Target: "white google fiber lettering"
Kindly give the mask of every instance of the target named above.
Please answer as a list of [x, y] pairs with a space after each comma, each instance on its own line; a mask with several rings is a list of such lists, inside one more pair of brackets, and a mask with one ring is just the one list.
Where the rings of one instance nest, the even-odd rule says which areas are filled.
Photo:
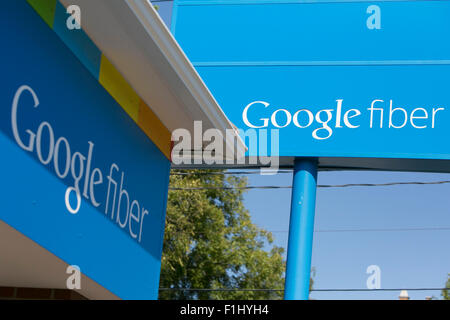
[[[88, 146], [87, 157], [78, 151], [74, 152], [68, 139], [62, 136], [57, 139], [50, 123], [43, 120], [35, 131], [29, 129], [19, 130], [18, 119], [18, 112], [20, 99], [23, 93], [28, 92], [33, 98], [33, 107], [37, 109], [40, 103], [37, 95], [31, 87], [23, 85], [16, 92], [12, 103], [11, 116], [12, 133], [17, 144], [24, 150], [31, 153], [35, 152], [40, 162], [45, 166], [53, 164], [55, 174], [61, 179], [66, 179], [70, 175], [73, 180], [73, 185], [67, 187], [64, 198], [67, 210], [72, 214], [76, 214], [80, 211], [82, 196], [89, 201], [91, 205], [97, 208], [102, 205], [96, 192], [95, 188], [104, 182], [103, 173], [99, 168], [94, 168], [92, 162], [95, 143], [87, 141]], [[144, 217], [150, 213], [137, 200], [133, 200], [124, 186], [125, 172], [121, 172], [120, 187], [117, 191], [117, 184], [113, 174], [120, 171], [119, 167], [116, 163], [112, 163], [107, 177], [108, 183], [104, 213], [117, 223], [123, 229], [128, 228], [128, 234], [139, 242], [142, 240]], [[76, 206], [71, 205], [70, 198], [73, 192], [76, 197]], [[48, 141], [48, 146], [43, 146], [43, 141]], [[60, 160], [64, 160], [62, 168]], [[121, 210], [126, 204], [125, 210]]]

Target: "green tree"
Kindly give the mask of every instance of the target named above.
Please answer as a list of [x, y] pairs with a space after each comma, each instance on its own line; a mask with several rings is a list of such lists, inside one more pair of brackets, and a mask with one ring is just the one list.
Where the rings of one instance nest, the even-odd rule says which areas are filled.
[[445, 288], [446, 288], [444, 291], [443, 289], [441, 294], [444, 300], [450, 300], [450, 274], [449, 272]]
[[[189, 171], [174, 171], [170, 179], [170, 188], [211, 188], [206, 190], [173, 190], [169, 191], [160, 284], [161, 288], [183, 289], [188, 288], [197, 288], [281, 289], [284, 284], [284, 268], [283, 249], [274, 245], [272, 234], [252, 224], [249, 213], [243, 206], [243, 190], [234, 188], [247, 186], [246, 178], [230, 175], [222, 175], [222, 171], [198, 170]], [[161, 290], [159, 299], [282, 299], [282, 291], [205, 291]]]

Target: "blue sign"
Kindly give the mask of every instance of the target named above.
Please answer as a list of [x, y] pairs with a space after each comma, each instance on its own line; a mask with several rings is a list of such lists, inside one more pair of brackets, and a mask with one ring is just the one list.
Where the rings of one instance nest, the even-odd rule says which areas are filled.
[[160, 267], [170, 166], [170, 162], [64, 44], [25, 1], [2, 1], [0, 13], [0, 37], [2, 41], [0, 97], [1, 105], [0, 129], [1, 169], [2, 183], [0, 187], [1, 201], [0, 219], [69, 264], [79, 266], [82, 273], [121, 298], [128, 299], [156, 299], [158, 294]]
[[[239, 129], [279, 129], [279, 155], [283, 157], [321, 157], [423, 159], [450, 159], [448, 143], [450, 119], [450, 95], [448, 78], [450, 74], [450, 42], [445, 40], [450, 29], [450, 1], [283, 1], [261, 0], [248, 1], [228, 0], [177, 0], [174, 11], [172, 32], [229, 118]], [[373, 162], [363, 167], [373, 167]]]

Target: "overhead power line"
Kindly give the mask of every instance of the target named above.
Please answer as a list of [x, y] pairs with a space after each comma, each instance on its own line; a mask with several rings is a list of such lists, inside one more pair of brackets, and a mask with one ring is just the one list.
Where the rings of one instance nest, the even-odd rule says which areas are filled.
[[[176, 176], [200, 175], [247, 175], [256, 174], [260, 174], [262, 173], [258, 170], [256, 171], [208, 171], [188, 172], [178, 172], [180, 171], [171, 172], [171, 175]], [[276, 171], [277, 174], [281, 174], [292, 173], [292, 170], [280, 170]]]
[[[435, 291], [450, 290], [447, 288], [434, 288], [431, 287], [427, 288], [397, 288], [375, 289], [368, 289], [360, 288], [354, 289], [348, 288], [326, 289], [312, 289], [309, 291], [316, 292], [372, 292], [395, 291], [400, 291], [404, 290], [411, 291]], [[214, 289], [210, 288], [159, 288], [160, 291], [178, 291], [213, 292], [245, 292], [247, 291], [252, 292], [256, 292], [260, 291], [265, 292], [283, 292], [285, 289], [264, 289], [260, 288], [254, 289], [225, 288]]]
[[[450, 227], [420, 227], [416, 228], [372, 228], [350, 229], [319, 229], [313, 231], [316, 233], [340, 233], [363, 232], [402, 232], [425, 231], [450, 231]], [[288, 233], [288, 230], [264, 230], [271, 233]], [[189, 231], [177, 230], [174, 232], [181, 233], [185, 233]], [[195, 234], [206, 234], [209, 232], [195, 232]]]
[[[316, 230], [313, 232], [324, 233], [328, 233], [351, 232], [393, 232], [416, 231], [450, 231], [450, 227], [423, 227], [421, 228], [386, 228], [358, 229], [322, 229]], [[283, 231], [274, 231], [277, 232], [290, 232], [286, 230], [281, 230]]]
[[[337, 188], [360, 187], [384, 187], [388, 186], [411, 185], [434, 185], [449, 184], [450, 180], [442, 180], [444, 181], [420, 182], [392, 182], [388, 183], [368, 184], [350, 184], [328, 185], [318, 185], [317, 188]], [[246, 186], [242, 187], [184, 187], [180, 188], [176, 187], [169, 187], [169, 190], [175, 191], [190, 190], [241, 190], [264, 189], [292, 189], [292, 186]]]

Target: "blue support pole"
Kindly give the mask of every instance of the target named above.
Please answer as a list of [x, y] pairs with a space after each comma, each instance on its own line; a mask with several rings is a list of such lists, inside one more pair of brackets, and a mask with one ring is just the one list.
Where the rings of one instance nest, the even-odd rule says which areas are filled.
[[309, 296], [309, 291], [311, 267], [312, 248], [314, 228], [314, 222], [316, 195], [317, 179], [317, 159], [308, 158], [296, 158], [294, 164], [294, 170], [292, 194], [287, 258], [284, 299], [289, 300], [308, 300]]

